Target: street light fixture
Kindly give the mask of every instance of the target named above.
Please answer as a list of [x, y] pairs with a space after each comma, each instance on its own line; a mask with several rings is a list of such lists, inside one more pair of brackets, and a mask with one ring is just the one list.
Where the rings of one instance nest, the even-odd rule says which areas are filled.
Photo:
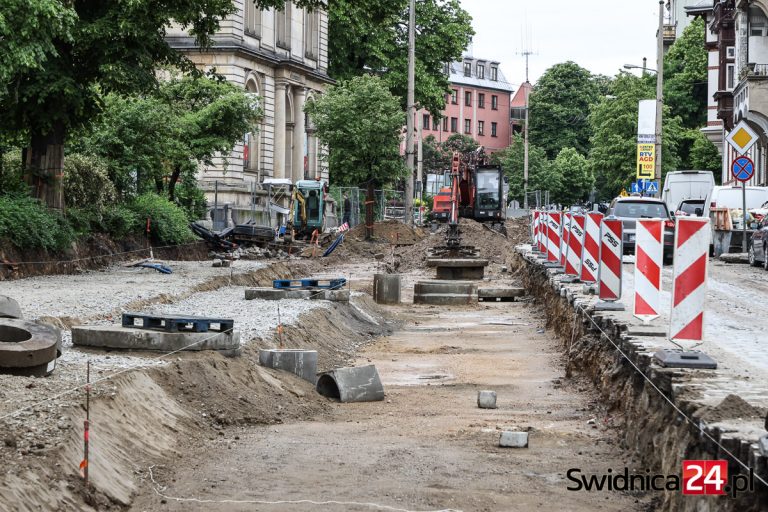
[[624, 64], [623, 68], [626, 69], [642, 69], [644, 73], [646, 72], [650, 72], [657, 73], [657, 70], [645, 67], [646, 66], [641, 66], [629, 64]]

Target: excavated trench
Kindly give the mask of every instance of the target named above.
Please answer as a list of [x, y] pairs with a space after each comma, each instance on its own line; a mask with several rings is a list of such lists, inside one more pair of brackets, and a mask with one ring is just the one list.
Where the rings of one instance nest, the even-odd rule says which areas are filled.
[[[665, 393], [688, 418], [695, 418], [699, 406], [693, 402], [674, 398], [673, 381], [683, 377], [679, 372], [651, 366], [636, 354], [636, 347], [624, 341], [619, 327], [580, 310], [552, 284], [550, 276], [542, 266], [529, 262], [518, 253], [513, 265], [523, 279], [524, 285], [543, 307], [548, 327], [559, 335], [566, 360], [566, 377], [579, 374], [591, 380], [611, 414], [615, 416], [623, 448], [635, 453], [653, 474], [681, 475], [682, 460], [729, 459], [729, 474], [745, 471], [718, 447], [718, 443], [751, 465], [759, 475], [768, 476], [765, 457], [755, 458], [748, 443], [728, 437], [726, 432], [711, 432], [717, 443], [703, 435], [699, 427], [686, 420], [659, 392]], [[755, 485], [755, 492], [744, 492], [737, 497], [684, 495], [680, 492], [659, 492], [658, 510], [677, 512], [723, 511], [728, 512], [763, 512], [768, 510], [768, 489], [758, 481]], [[606, 335], [634, 361], [629, 361], [607, 340]], [[638, 365], [659, 390], [649, 383], [632, 364]]]

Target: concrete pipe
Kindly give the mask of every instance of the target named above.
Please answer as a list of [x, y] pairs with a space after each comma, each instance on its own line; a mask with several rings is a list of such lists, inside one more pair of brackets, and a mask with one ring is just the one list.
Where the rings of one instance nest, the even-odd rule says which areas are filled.
[[368, 365], [360, 367], [339, 368], [322, 374], [318, 379], [316, 389], [322, 395], [339, 401], [343, 403], [358, 402], [380, 401], [384, 400], [384, 389], [375, 366]]
[[16, 300], [8, 296], [0, 295], [0, 318], [22, 319], [23, 317], [20, 307]]
[[401, 301], [401, 276], [397, 274], [374, 274], [373, 297], [376, 303], [381, 304], [399, 304]]
[[13, 374], [43, 376], [49, 374], [53, 370], [60, 338], [60, 331], [52, 326], [16, 319], [0, 319], [0, 372]]
[[317, 369], [318, 353], [314, 350], [284, 349], [264, 349], [259, 351], [259, 364], [264, 367], [276, 369], [290, 372], [314, 384], [317, 382]]

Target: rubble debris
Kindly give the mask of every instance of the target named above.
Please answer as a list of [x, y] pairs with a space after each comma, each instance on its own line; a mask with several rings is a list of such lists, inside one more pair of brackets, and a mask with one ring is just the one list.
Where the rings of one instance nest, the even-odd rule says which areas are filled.
[[343, 403], [358, 402], [380, 401], [384, 400], [384, 389], [375, 366], [367, 365], [368, 366], [356, 367], [338, 368], [320, 375], [316, 387], [318, 393], [329, 398], [337, 400]]
[[766, 415], [766, 410], [753, 406], [737, 395], [733, 394], [729, 394], [716, 406], [709, 409], [703, 412], [702, 417], [706, 422], [716, 422], [738, 418], [744, 419], [753, 418], [762, 418]]
[[497, 395], [495, 391], [489, 390], [482, 390], [478, 392], [477, 403], [478, 407], [484, 409], [497, 409]]

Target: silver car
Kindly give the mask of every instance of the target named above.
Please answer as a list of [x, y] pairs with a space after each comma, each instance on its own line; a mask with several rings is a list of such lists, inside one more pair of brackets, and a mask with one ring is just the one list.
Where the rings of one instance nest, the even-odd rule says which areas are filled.
[[664, 231], [664, 260], [668, 263], [672, 261], [673, 255], [675, 223], [664, 201], [659, 199], [644, 197], [620, 197], [613, 200], [606, 216], [612, 216], [622, 220], [623, 230], [623, 245], [625, 254], [635, 254], [636, 220], [641, 219], [660, 218], [665, 220]]

